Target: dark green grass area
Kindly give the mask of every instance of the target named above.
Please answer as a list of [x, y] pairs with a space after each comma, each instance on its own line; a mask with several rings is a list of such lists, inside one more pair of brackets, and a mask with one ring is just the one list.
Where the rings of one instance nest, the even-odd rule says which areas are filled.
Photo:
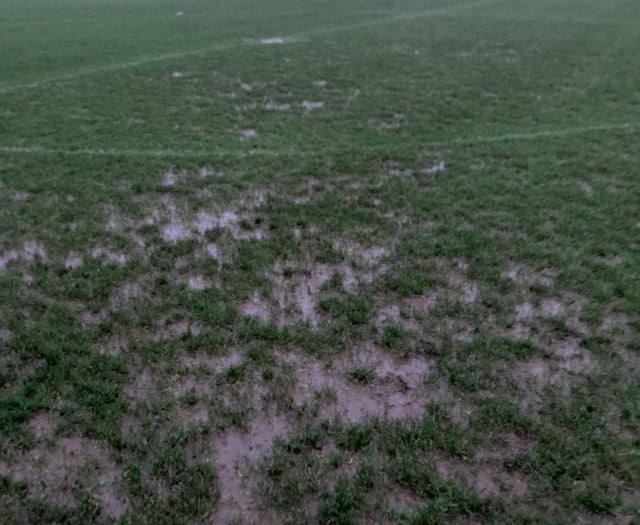
[[[640, 511], [640, 226], [638, 49], [640, 20], [632, 1], [350, 1], [134, 2], [9, 0], [0, 9], [0, 302], [0, 505], [5, 523], [633, 523]], [[262, 45], [267, 37], [283, 37], [282, 44]]]

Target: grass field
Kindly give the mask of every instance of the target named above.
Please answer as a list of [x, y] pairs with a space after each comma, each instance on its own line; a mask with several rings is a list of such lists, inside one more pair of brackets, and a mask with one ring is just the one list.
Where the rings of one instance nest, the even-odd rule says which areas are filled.
[[3, 523], [251, 524], [638, 523], [640, 508], [640, 16], [636, 0], [180, 0], [2, 0], [0, 15], [0, 518]]

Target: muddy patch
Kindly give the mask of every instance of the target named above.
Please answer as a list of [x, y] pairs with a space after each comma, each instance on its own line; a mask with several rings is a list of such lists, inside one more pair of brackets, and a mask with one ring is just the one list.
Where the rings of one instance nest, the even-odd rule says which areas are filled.
[[64, 265], [66, 270], [72, 270], [81, 267], [83, 263], [83, 259], [81, 255], [73, 253], [70, 253], [65, 260]]
[[28, 423], [28, 427], [31, 432], [38, 441], [49, 439], [53, 437], [56, 424], [54, 418], [47, 412], [41, 412], [32, 418]]
[[557, 275], [557, 271], [551, 268], [545, 268], [541, 270], [534, 270], [522, 264], [514, 262], [510, 262], [501, 274], [502, 278], [508, 279], [521, 286], [528, 287], [539, 285], [546, 287], [551, 287], [554, 283]]
[[[337, 417], [351, 423], [363, 421], [372, 417], [397, 419], [422, 415], [430, 399], [423, 384], [432, 367], [432, 363], [421, 357], [395, 358], [369, 345], [357, 350], [347, 357], [341, 357], [328, 363], [295, 353], [283, 353], [278, 356], [292, 368], [296, 378], [296, 383], [293, 396], [295, 405], [313, 407], [316, 403], [321, 418], [329, 419]], [[372, 376], [363, 382], [359, 376], [353, 373], [357, 370], [367, 370], [365, 376]]]
[[52, 448], [38, 446], [22, 455], [13, 455], [11, 463], [4, 465], [5, 474], [14, 481], [26, 483], [30, 496], [42, 497], [53, 505], [76, 507], [76, 501], [74, 495], [75, 487], [79, 485], [89, 490], [100, 505], [104, 516], [114, 520], [120, 519], [127, 511], [127, 503], [120, 486], [122, 475], [121, 469], [110, 457], [105, 447], [97, 441], [82, 437], [63, 437], [58, 440]]
[[20, 260], [30, 263], [38, 260], [43, 263], [46, 263], [48, 259], [46, 250], [42, 244], [36, 241], [24, 241], [21, 250], [9, 250], [0, 255], [0, 271], [4, 271], [10, 262]]
[[185, 172], [178, 172], [173, 169], [169, 169], [169, 170], [165, 172], [162, 176], [161, 181], [161, 186], [166, 187], [173, 187], [185, 176]]
[[213, 286], [213, 282], [210, 279], [206, 278], [202, 275], [195, 275], [187, 278], [187, 285], [190, 290], [199, 291], [205, 290], [210, 288]]
[[122, 266], [127, 263], [127, 258], [126, 254], [119, 252], [115, 252], [107, 249], [101, 246], [96, 246], [90, 250], [90, 256], [95, 259], [99, 259], [101, 258], [105, 260], [109, 263], [117, 265]]
[[215, 462], [220, 499], [215, 510], [213, 523], [230, 523], [238, 520], [244, 523], [262, 523], [266, 516], [257, 505], [257, 498], [255, 494], [257, 487], [257, 477], [255, 473], [255, 462], [269, 454], [276, 440], [283, 439], [292, 431], [286, 417], [276, 417], [253, 419], [245, 430], [233, 428], [214, 436], [213, 441], [215, 453]]
[[398, 512], [406, 512], [412, 509], [414, 509], [422, 505], [426, 501], [409, 488], [401, 485], [396, 485], [390, 492], [387, 501], [388, 508]]
[[439, 476], [445, 480], [450, 480], [468, 487], [475, 491], [478, 495], [485, 497], [494, 496], [502, 496], [512, 500], [524, 497], [528, 491], [528, 479], [525, 474], [515, 471], [509, 471], [493, 465], [479, 465], [456, 458], [439, 455], [434, 463]]
[[243, 303], [239, 308], [243, 316], [256, 319], [264, 323], [270, 322], [271, 316], [270, 307], [268, 303], [262, 299], [258, 291], [254, 291], [250, 300]]
[[103, 355], [116, 356], [120, 355], [122, 352], [126, 351], [130, 344], [127, 336], [123, 335], [113, 335], [113, 336], [103, 339], [96, 344], [96, 348], [97, 352]]

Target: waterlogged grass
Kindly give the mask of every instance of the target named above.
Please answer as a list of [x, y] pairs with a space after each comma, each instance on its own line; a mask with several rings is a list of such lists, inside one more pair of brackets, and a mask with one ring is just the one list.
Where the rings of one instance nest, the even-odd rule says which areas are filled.
[[9, 2], [0, 8], [3, 67], [0, 102], [0, 501], [6, 523], [515, 523], [632, 522], [640, 511], [639, 255], [638, 102], [635, 60], [640, 22], [632, 2], [516, 1], [240, 2], [80, 2]]

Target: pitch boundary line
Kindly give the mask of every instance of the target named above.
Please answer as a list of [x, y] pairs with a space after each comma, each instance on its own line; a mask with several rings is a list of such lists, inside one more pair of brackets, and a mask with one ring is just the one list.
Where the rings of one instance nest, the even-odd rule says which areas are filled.
[[[148, 63], [159, 62], [185, 56], [192, 56], [242, 47], [250, 47], [261, 45], [261, 37], [253, 39], [248, 39], [241, 41], [234, 41], [204, 48], [164, 54], [159, 56], [142, 58], [123, 63], [91, 67], [78, 71], [24, 83], [0, 87], [0, 95], [25, 89], [33, 89], [49, 83], [70, 81], [77, 78], [135, 67]], [[291, 35], [293, 42], [306, 40], [311, 36], [343, 31], [360, 29], [431, 16], [436, 16], [448, 13], [454, 14], [459, 11], [494, 3], [502, 0], [479, 0], [474, 2], [464, 3], [453, 6], [409, 13], [404, 13], [393, 16], [368, 20], [363, 22], [312, 29], [304, 33]]]
[[[168, 158], [197, 159], [211, 157], [232, 157], [245, 158], [255, 156], [261, 156], [277, 158], [284, 157], [304, 157], [323, 153], [323, 151], [318, 152], [292, 149], [286, 150], [279, 150], [257, 149], [247, 151], [221, 150], [178, 150], [100, 149], [92, 148], [70, 149], [46, 148], [38, 146], [0, 146], [0, 153], [9, 154], [77, 156], [92, 157]], [[629, 123], [620, 124], [601, 124], [579, 127], [566, 128], [557, 130], [544, 130], [526, 133], [513, 133], [489, 136], [460, 137], [442, 141], [433, 141], [421, 143], [420, 147], [440, 147], [534, 140], [544, 138], [554, 138], [598, 132], [621, 130], [635, 131], [634, 126]], [[359, 151], [375, 151], [379, 148], [369, 147]], [[340, 150], [324, 150], [331, 154]]]

